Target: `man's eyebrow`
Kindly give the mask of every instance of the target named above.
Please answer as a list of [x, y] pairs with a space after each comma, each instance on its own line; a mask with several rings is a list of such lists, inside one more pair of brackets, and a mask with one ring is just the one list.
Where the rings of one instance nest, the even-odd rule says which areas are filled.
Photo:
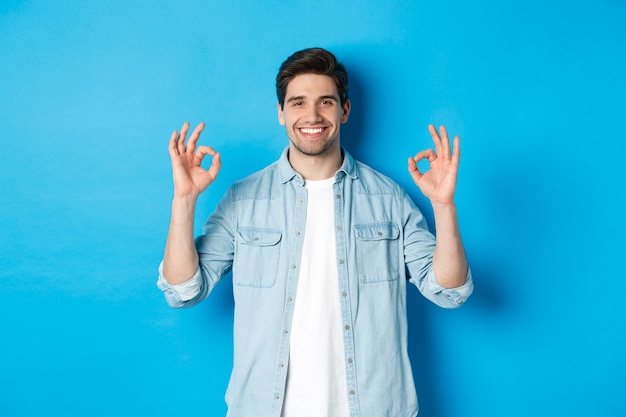
[[[328, 95], [323, 95], [318, 97], [318, 100], [331, 99], [337, 101], [339, 100], [337, 96], [336, 96], [332, 94]], [[302, 100], [306, 99], [307, 97], [303, 95], [299, 95], [301, 96], [293, 96], [289, 98], [285, 101], [290, 102]]]
[[293, 96], [289, 98], [288, 98], [287, 102], [297, 101], [302, 100], [306, 98], [305, 96]]

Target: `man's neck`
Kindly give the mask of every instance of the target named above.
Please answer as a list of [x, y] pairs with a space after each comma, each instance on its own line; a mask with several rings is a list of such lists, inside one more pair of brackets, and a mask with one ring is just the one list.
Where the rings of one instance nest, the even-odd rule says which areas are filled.
[[341, 166], [343, 162], [343, 156], [340, 147], [326, 154], [313, 156], [304, 154], [290, 146], [289, 153], [289, 161], [293, 169], [301, 175], [306, 180], [321, 180], [333, 177], [337, 171]]

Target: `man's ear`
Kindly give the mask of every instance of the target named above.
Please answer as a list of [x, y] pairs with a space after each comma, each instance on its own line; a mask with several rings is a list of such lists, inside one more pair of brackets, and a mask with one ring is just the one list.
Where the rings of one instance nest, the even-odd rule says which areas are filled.
[[341, 123], [346, 123], [348, 119], [350, 112], [351, 104], [349, 99], [346, 99], [346, 101], [342, 107], [343, 113], [341, 120]]
[[278, 116], [279, 124], [283, 126], [285, 125], [285, 123], [282, 106], [281, 105], [280, 103], [277, 103]]

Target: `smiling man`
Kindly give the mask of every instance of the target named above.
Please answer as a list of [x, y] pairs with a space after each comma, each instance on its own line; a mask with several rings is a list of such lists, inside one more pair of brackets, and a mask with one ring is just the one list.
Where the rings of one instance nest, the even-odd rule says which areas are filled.
[[[328, 76], [317, 74], [301, 74], [290, 81], [285, 92], [286, 98], [284, 102], [278, 103], [278, 116], [280, 124], [286, 127], [286, 131], [290, 141], [291, 150], [289, 159], [292, 164], [296, 161], [316, 161], [331, 156], [335, 163], [340, 162], [340, 142], [339, 138], [340, 124], [346, 122], [349, 116], [350, 104], [349, 100], [341, 101], [334, 80]], [[333, 173], [322, 172], [313, 174], [322, 178], [329, 178]]]
[[[198, 125], [187, 141], [188, 123], [171, 135], [169, 148], [174, 181], [171, 221], [158, 283], [171, 307], [190, 307], [205, 299], [217, 283], [231, 270], [235, 301], [234, 364], [226, 396], [228, 416], [321, 417], [408, 417], [418, 415], [418, 405], [407, 348], [406, 283], [414, 284], [425, 297], [444, 308], [458, 308], [472, 292], [473, 285], [460, 236], [454, 199], [460, 152], [458, 136], [451, 147], [445, 128], [428, 127], [436, 150], [425, 150], [408, 159], [408, 170], [418, 187], [430, 199], [435, 217], [437, 240], [428, 230], [424, 217], [397, 183], [352, 158], [341, 145], [340, 128], [350, 115], [347, 72], [331, 53], [318, 47], [296, 52], [283, 63], [276, 78], [279, 123], [284, 126], [290, 142], [277, 162], [231, 186], [203, 227], [203, 234], [194, 240], [193, 222], [197, 197], [215, 180], [221, 167], [220, 156], [213, 148], [197, 145], [204, 124]], [[431, 168], [422, 174], [416, 165], [421, 159], [427, 159]], [[207, 170], [200, 164], [207, 154], [213, 161]]]

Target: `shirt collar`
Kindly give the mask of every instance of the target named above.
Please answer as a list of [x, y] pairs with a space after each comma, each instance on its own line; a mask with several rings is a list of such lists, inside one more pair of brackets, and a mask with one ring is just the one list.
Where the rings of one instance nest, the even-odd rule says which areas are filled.
[[[278, 162], [278, 169], [281, 183], [285, 183], [297, 177], [303, 184], [303, 179], [292, 167], [288, 159], [288, 152], [289, 148], [288, 146], [283, 150]], [[353, 179], [357, 179], [357, 173], [355, 161], [349, 153], [342, 147], [341, 151], [344, 156], [342, 164], [335, 175], [336, 178], [345, 175]]]

